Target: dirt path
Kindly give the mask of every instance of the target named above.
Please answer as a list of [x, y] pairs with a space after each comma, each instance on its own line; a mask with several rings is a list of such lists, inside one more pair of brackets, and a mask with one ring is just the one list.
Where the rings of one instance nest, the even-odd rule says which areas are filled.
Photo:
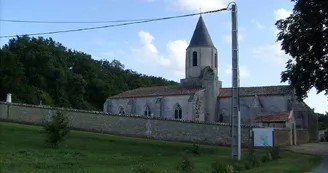
[[324, 156], [328, 156], [328, 142], [321, 142], [319, 143], [313, 143], [303, 144], [295, 146], [291, 146], [286, 149], [296, 152], [303, 153], [304, 153], [320, 155]]
[[303, 153], [314, 154], [323, 156], [323, 159], [319, 165], [311, 171], [308, 173], [328, 173], [328, 142], [321, 142], [319, 143], [315, 143], [303, 144], [295, 146], [291, 146], [286, 149], [296, 152]]

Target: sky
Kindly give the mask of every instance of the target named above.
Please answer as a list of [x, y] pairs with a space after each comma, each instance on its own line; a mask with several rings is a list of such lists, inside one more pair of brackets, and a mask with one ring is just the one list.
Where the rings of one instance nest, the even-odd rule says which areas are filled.
[[[44, 35], [44, 37], [50, 37], [67, 47], [90, 54], [95, 59], [106, 59], [110, 61], [116, 59], [122, 62], [127, 69], [131, 69], [143, 74], [158, 76], [179, 82], [180, 78], [184, 78], [185, 52], [197, 22], [199, 16], [174, 19], [148, 23], [78, 32], [63, 33], [50, 35]], [[171, 16], [225, 8], [229, 2], [228, 0], [99, 0], [95, 1], [87, 0], [27, 0], [0, 0], [0, 19], [15, 20], [71, 21], [94, 21], [144, 19]], [[251, 86], [280, 85], [280, 73], [285, 69], [285, 63], [289, 57], [281, 49], [280, 43], [276, 41], [277, 30], [274, 24], [279, 19], [285, 18], [292, 12], [293, 2], [286, 0], [265, 1], [261, 0], [236, 0], [238, 11], [238, 26], [240, 82], [240, 86], [244, 87]], [[231, 87], [231, 13], [226, 11], [203, 15], [204, 19], [213, 42], [218, 51], [219, 71], [219, 78], [223, 83], [223, 87]], [[0, 22], [0, 36], [15, 35], [101, 26], [110, 24], [45, 24]], [[309, 92], [309, 96], [305, 101], [310, 107], [314, 108], [316, 112], [323, 113], [328, 110], [327, 96], [322, 93], [318, 95], [314, 89]], [[6, 44], [10, 38], [0, 38], [0, 45]]]

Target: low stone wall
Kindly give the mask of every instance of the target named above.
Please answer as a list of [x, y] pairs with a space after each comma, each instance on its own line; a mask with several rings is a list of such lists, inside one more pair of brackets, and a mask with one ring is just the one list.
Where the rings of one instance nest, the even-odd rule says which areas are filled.
[[[0, 117], [1, 121], [5, 121], [39, 125], [45, 120], [51, 117], [54, 112], [59, 110], [62, 111], [69, 116], [70, 122], [70, 126], [75, 129], [98, 132], [122, 135], [172, 141], [191, 142], [204, 144], [221, 145], [231, 145], [231, 128], [230, 124], [222, 123], [217, 123], [197, 122], [173, 120], [158, 118], [153, 118], [131, 115], [111, 115], [101, 112], [59, 108], [33, 105], [19, 104], [9, 104], [0, 102]], [[243, 125], [241, 129], [242, 146], [248, 146], [249, 130], [249, 126]]]
[[308, 130], [304, 129], [297, 129], [296, 132], [296, 143], [298, 144], [309, 143], [310, 139], [309, 133]]
[[284, 146], [291, 145], [291, 142], [290, 129], [274, 129], [274, 146]]

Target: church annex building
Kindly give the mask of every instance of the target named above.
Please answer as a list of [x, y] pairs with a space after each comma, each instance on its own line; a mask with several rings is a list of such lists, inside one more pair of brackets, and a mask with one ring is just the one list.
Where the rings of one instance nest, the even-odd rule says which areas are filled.
[[[185, 71], [185, 78], [180, 80], [180, 85], [139, 88], [138, 89], [130, 90], [108, 98], [104, 104], [104, 112], [114, 114], [131, 114], [145, 116], [161, 117], [171, 119], [197, 121], [204, 121], [230, 123], [231, 115], [231, 102], [232, 88], [222, 88], [222, 82], [218, 80], [218, 61], [217, 50], [212, 41], [202, 16], [200, 16], [189, 45], [186, 50]], [[240, 99], [241, 118], [242, 124], [248, 124], [259, 125], [265, 127], [286, 128], [286, 123], [290, 118], [290, 112], [293, 112], [295, 127], [299, 129], [308, 129], [310, 138], [315, 139], [318, 133], [318, 121], [317, 116], [311, 108], [306, 103], [297, 101], [293, 89], [285, 85], [279, 85], [275, 86], [266, 86], [240, 87], [239, 91]]]

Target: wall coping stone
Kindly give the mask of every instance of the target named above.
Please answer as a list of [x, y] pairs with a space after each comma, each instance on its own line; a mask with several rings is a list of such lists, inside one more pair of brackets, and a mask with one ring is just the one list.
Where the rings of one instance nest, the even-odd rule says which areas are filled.
[[[141, 115], [129, 114], [123, 114], [125, 115], [119, 114], [114, 114], [106, 113], [102, 111], [92, 111], [77, 109], [68, 108], [60, 107], [53, 107], [46, 105], [37, 105], [18, 103], [13, 103], [1, 102], [0, 100], [0, 105], [8, 105], [19, 106], [35, 108], [48, 109], [54, 110], [67, 111], [81, 113], [89, 113], [97, 115], [106, 115], [124, 117], [138, 118], [145, 119], [157, 120], [172, 121], [186, 123], [190, 123], [201, 124], [210, 125], [227, 126], [231, 126], [231, 123], [211, 122], [198, 121], [184, 120], [177, 120], [172, 118], [154, 117], [149, 117]], [[245, 128], [258, 127], [254, 125], [253, 126], [244, 124], [241, 124], [241, 127]]]

